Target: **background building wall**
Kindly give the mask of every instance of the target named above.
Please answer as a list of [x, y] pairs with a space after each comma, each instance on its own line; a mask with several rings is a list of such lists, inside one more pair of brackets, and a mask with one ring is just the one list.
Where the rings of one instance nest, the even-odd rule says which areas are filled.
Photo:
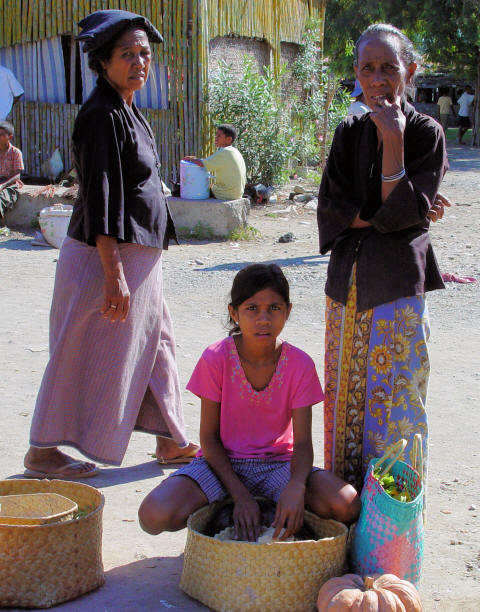
[[[245, 38], [254, 39], [253, 52], [257, 65], [261, 66], [268, 54], [275, 70], [279, 69], [281, 56], [281, 42], [292, 43], [300, 42], [305, 23], [312, 17], [320, 20], [321, 28], [319, 38], [323, 40], [323, 26], [326, 0], [151, 0], [147, 2], [136, 0], [41, 0], [0, 0], [0, 48], [48, 40], [54, 37], [71, 38], [79, 33], [78, 22], [85, 16], [98, 9], [124, 9], [143, 14], [157, 27], [164, 37], [164, 44], [155, 45], [155, 55], [160, 66], [165, 66], [168, 72], [168, 108], [144, 110], [152, 124], [162, 163], [164, 177], [167, 182], [178, 181], [179, 161], [187, 153], [206, 154], [212, 150], [211, 128], [204, 97], [210, 67], [209, 42], [219, 38], [239, 37], [233, 51], [225, 45], [225, 53], [233, 53], [236, 66], [241, 52], [237, 45], [245, 45]], [[73, 64], [78, 54], [72, 52], [65, 74], [65, 87], [68, 104], [55, 103], [48, 99], [25, 100], [15, 105], [13, 116], [17, 132], [16, 143], [23, 149], [27, 170], [32, 174], [39, 174], [41, 163], [51, 156], [58, 144], [66, 167], [71, 166], [70, 143], [71, 127], [82, 99], [77, 90], [77, 71]], [[211, 48], [215, 59], [215, 43]]]
[[285, 71], [282, 78], [282, 95], [285, 100], [289, 100], [295, 95], [300, 98], [303, 94], [303, 89], [301, 83], [295, 77], [293, 74], [293, 67], [301, 46], [295, 43], [281, 42], [280, 51], [280, 57], [281, 65], [284, 66]]
[[239, 78], [242, 74], [243, 70], [243, 59], [245, 55], [253, 59], [254, 65], [259, 73], [262, 73], [264, 67], [271, 65], [271, 49], [269, 44], [265, 41], [245, 37], [226, 36], [213, 38], [209, 43], [209, 56], [208, 63], [209, 75], [218, 68], [220, 61], [224, 61], [232, 67], [232, 74], [235, 78]]

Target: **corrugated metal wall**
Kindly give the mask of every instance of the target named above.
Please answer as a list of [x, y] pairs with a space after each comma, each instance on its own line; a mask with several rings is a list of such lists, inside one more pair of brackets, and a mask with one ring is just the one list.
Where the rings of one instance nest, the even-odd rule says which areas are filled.
[[[168, 110], [144, 110], [154, 129], [162, 162], [164, 175], [167, 180], [176, 180], [180, 161], [184, 154], [205, 154], [211, 150], [210, 127], [204, 105], [204, 86], [207, 81], [208, 61], [208, 41], [216, 36], [232, 34], [266, 39], [274, 50], [274, 59], [278, 67], [280, 59], [280, 41], [299, 42], [305, 21], [310, 16], [318, 17], [323, 21], [326, 0], [69, 0], [0, 0], [0, 47], [4, 47], [61, 35], [78, 33], [77, 22], [95, 10], [110, 8], [124, 9], [146, 16], [164, 35], [164, 45], [153, 45], [159, 63], [168, 66], [170, 106]], [[76, 105], [51, 104], [20, 101], [14, 108], [13, 117], [17, 130], [16, 144], [23, 150], [28, 172], [39, 174], [41, 164], [59, 144], [66, 167], [70, 165], [70, 148], [71, 126], [78, 109]]]

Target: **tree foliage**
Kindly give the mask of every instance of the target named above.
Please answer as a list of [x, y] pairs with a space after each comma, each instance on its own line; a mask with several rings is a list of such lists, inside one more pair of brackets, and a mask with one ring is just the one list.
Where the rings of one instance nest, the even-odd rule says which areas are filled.
[[343, 76], [353, 75], [352, 56], [353, 43], [367, 26], [378, 21], [390, 23], [404, 31], [412, 40], [425, 59], [437, 65], [439, 69], [459, 79], [476, 82], [477, 94], [475, 104], [473, 145], [480, 146], [480, 0], [423, 0], [419, 2], [415, 0], [391, 0], [384, 2], [368, 0], [327, 0], [326, 7], [325, 34], [325, 49], [333, 69]]
[[424, 0], [420, 3], [416, 0], [391, 0], [384, 2], [369, 0], [327, 0], [325, 27], [325, 52], [335, 70], [345, 76], [353, 73], [352, 67], [353, 59], [351, 52], [352, 44], [367, 26], [376, 22], [387, 22], [403, 30], [414, 42], [427, 61], [438, 63], [442, 69], [453, 74], [458, 78], [471, 79], [475, 78], [477, 73], [478, 51], [480, 44], [480, 0]]
[[427, 2], [428, 7], [422, 6], [421, 16], [411, 27], [412, 35], [427, 59], [438, 64], [441, 70], [452, 73], [459, 78], [470, 80], [477, 78], [478, 64], [478, 48], [480, 44], [480, 2], [476, 0], [439, 0]]

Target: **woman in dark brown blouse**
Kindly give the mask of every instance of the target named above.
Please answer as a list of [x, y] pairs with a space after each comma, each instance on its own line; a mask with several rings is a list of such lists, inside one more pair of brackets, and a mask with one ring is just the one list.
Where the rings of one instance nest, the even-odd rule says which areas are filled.
[[435, 197], [448, 164], [442, 127], [429, 117], [418, 113], [405, 99], [405, 89], [411, 82], [417, 67], [412, 43], [403, 33], [390, 25], [376, 24], [368, 28], [357, 41], [355, 51], [355, 72], [365, 96], [365, 102], [373, 111], [360, 117], [349, 117], [337, 128], [319, 193], [318, 220], [321, 253], [331, 252], [327, 281], [325, 384], [325, 467], [360, 490], [369, 460], [382, 454], [389, 445], [403, 437], [409, 441], [406, 458], [411, 452], [414, 433], [422, 434], [425, 460], [428, 430], [425, 405], [429, 366], [426, 342], [429, 332], [425, 292], [444, 287], [429, 238], [429, 216], [435, 209]]
[[121, 464], [133, 429], [157, 435], [157, 459], [164, 463], [187, 463], [199, 448], [186, 439], [175, 355], [175, 344], [170, 316], [163, 296], [161, 255], [175, 233], [159, 175], [160, 166], [153, 133], [133, 102], [134, 95], [147, 81], [151, 58], [150, 42], [162, 42], [161, 36], [151, 23], [143, 17], [126, 11], [106, 10], [92, 13], [79, 24], [83, 29], [79, 37], [89, 55], [89, 65], [98, 75], [97, 85], [76, 119], [73, 137], [74, 160], [79, 182], [79, 192], [66, 238], [60, 252], [50, 319], [50, 357], [38, 396], [30, 436], [31, 446], [25, 458], [26, 477], [85, 478], [99, 472], [93, 463], [73, 459], [58, 449], [59, 445], [73, 446], [94, 461], [116, 465]]

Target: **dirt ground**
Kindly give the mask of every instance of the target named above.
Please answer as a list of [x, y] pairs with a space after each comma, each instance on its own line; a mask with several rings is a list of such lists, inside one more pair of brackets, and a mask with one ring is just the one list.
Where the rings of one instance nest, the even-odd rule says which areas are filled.
[[[448, 283], [446, 290], [428, 294], [432, 333], [429, 345], [432, 369], [428, 397], [430, 435], [427, 525], [423, 577], [420, 590], [426, 612], [477, 612], [480, 608], [480, 488], [476, 479], [480, 469], [479, 421], [480, 375], [480, 284]], [[324, 287], [328, 257], [318, 255], [315, 211], [298, 207], [285, 212], [286, 204], [280, 200], [276, 205], [252, 209], [250, 223], [262, 234], [252, 242], [186, 242], [167, 251], [164, 260], [166, 294], [175, 324], [180, 375], [183, 388], [204, 346], [223, 336], [227, 296], [235, 272], [249, 262], [274, 260], [282, 266], [290, 281], [294, 309], [283, 336], [312, 355], [319, 371], [323, 373]], [[178, 587], [186, 531], [154, 537], [142, 533], [135, 517], [142, 497], [172, 471], [156, 464], [151, 457], [155, 442], [145, 434], [134, 433], [123, 465], [118, 468], [107, 467], [88, 483], [98, 487], [106, 496], [103, 551], [107, 580], [105, 586], [90, 595], [58, 607], [63, 610], [121, 611], [174, 609], [184, 611], [207, 609], [183, 594]], [[58, 250], [32, 246], [32, 234], [14, 231], [0, 240], [2, 331], [0, 338], [0, 418], [0, 477], [20, 476], [36, 394], [48, 356], [48, 315]], [[452, 145], [449, 151], [451, 167], [441, 188], [454, 204], [444, 219], [432, 226], [431, 233], [441, 271], [480, 278], [480, 150]], [[198, 440], [199, 402], [185, 390], [184, 399], [186, 421], [191, 438]], [[322, 406], [314, 414], [314, 438], [316, 463], [322, 465]], [[297, 241], [285, 244], [278, 243], [279, 236], [293, 231]]]

